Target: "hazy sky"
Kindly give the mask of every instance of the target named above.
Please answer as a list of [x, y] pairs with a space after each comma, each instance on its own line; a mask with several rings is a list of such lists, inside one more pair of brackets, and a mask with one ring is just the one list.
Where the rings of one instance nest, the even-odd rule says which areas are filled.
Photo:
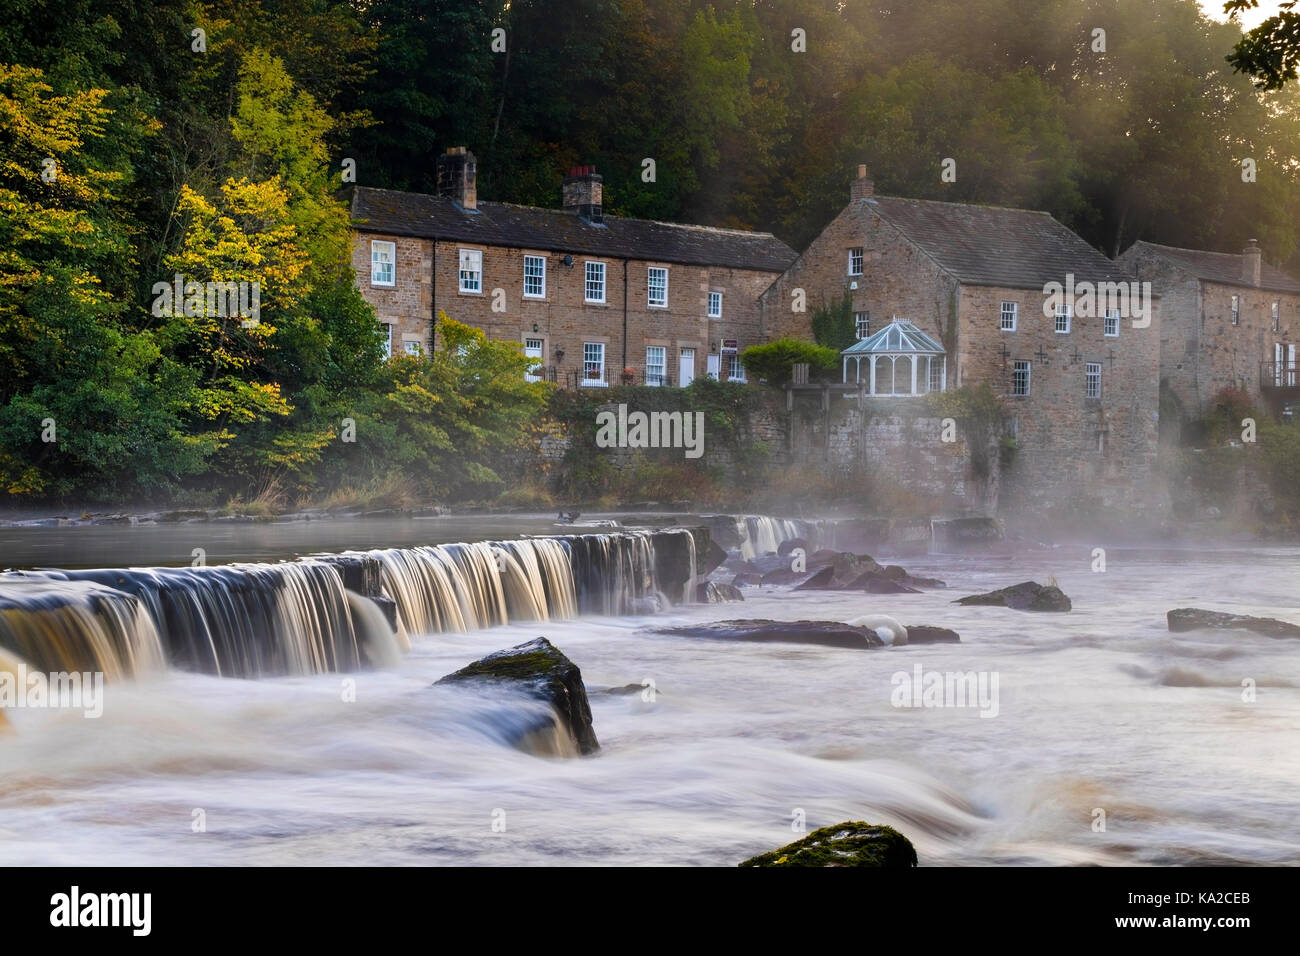
[[[1257, 9], [1243, 13], [1238, 19], [1246, 29], [1254, 27], [1265, 19], [1276, 14], [1279, 6], [1279, 0], [1261, 0]], [[1208, 17], [1224, 22], [1227, 18], [1223, 11], [1223, 0], [1198, 0], [1199, 4]]]

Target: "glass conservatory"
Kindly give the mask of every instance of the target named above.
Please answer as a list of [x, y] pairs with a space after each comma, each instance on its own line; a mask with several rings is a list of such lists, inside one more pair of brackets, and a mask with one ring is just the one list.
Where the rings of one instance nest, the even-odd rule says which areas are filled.
[[[842, 351], [844, 382], [851, 384], [867, 383], [869, 396], [890, 397], [920, 396], [946, 390], [946, 352], [941, 344], [910, 322], [894, 317], [890, 324]], [[849, 370], [850, 362], [854, 368], [851, 379]]]

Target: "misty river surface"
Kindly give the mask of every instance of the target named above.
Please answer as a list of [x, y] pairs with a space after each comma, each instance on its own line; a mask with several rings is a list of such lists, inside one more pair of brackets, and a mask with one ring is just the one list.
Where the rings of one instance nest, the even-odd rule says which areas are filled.
[[[948, 589], [897, 595], [748, 588], [745, 603], [679, 606], [654, 615], [515, 624], [463, 634], [412, 635], [412, 650], [392, 669], [254, 680], [227, 679], [175, 671], [110, 686], [99, 720], [66, 710], [11, 711], [12, 731], [0, 736], [0, 864], [522, 864], [727, 865], [790, 842], [817, 827], [857, 819], [894, 825], [915, 843], [922, 864], [1279, 864], [1300, 862], [1300, 645], [1239, 631], [1169, 634], [1164, 613], [1192, 605], [1300, 622], [1300, 548], [1108, 550], [1106, 572], [1094, 573], [1090, 545], [1029, 552], [1012, 557], [927, 555], [899, 560], [913, 573], [945, 579]], [[505, 692], [430, 685], [471, 660], [542, 634], [582, 668], [601, 750], [588, 758], [533, 757], [502, 742], [509, 716], [538, 705]], [[663, 626], [735, 618], [846, 620], [873, 612], [959, 631], [961, 644], [848, 649], [803, 645], [735, 643], [657, 634]], [[925, 670], [997, 673], [998, 714], [981, 718], [979, 709], [894, 707], [892, 677]], [[951, 604], [954, 598], [1052, 574], [1074, 602], [1070, 614], [1039, 614]], [[117, 555], [91, 564], [188, 563], [188, 547], [169, 560], [141, 543], [186, 544], [146, 529], [117, 529]], [[366, 541], [307, 540], [301, 551], [399, 545], [370, 525]], [[10, 550], [5, 564], [86, 565], [63, 552], [20, 562]], [[232, 556], [268, 558], [244, 541], [228, 548]], [[555, 533], [538, 518], [535, 531], [510, 518], [514, 533]], [[656, 693], [605, 693], [651, 680]], [[1256, 683], [1256, 700], [1243, 702], [1244, 679]], [[188, 529], [196, 547], [213, 529]], [[301, 552], [280, 540], [277, 558]], [[344, 682], [355, 681], [355, 701], [345, 701]], [[40, 529], [39, 542], [64, 529]]]

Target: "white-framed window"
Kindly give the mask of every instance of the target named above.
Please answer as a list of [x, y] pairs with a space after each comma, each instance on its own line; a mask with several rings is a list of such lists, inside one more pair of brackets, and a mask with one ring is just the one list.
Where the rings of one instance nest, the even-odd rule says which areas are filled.
[[605, 262], [587, 261], [585, 265], [585, 302], [600, 303], [605, 303], [606, 266]]
[[1104, 336], [1109, 337], [1118, 337], [1120, 326], [1120, 314], [1118, 309], [1107, 309], [1104, 319]]
[[589, 342], [584, 344], [584, 364], [582, 385], [597, 386], [605, 385], [605, 343], [595, 343]]
[[382, 349], [384, 358], [391, 358], [393, 353], [393, 324], [389, 323], [381, 323], [381, 329], [384, 335]]
[[1085, 363], [1085, 397], [1094, 399], [1101, 398], [1102, 380], [1102, 365], [1098, 363]]
[[708, 294], [708, 310], [707, 314], [709, 318], [722, 318], [722, 292], [710, 291]]
[[1015, 361], [1013, 365], [1012, 388], [1012, 396], [1026, 396], [1030, 394], [1031, 366], [1030, 361]]
[[375, 240], [371, 242], [371, 284], [377, 286], [395, 286], [395, 243]]
[[649, 386], [661, 386], [666, 384], [666, 346], [648, 346], [646, 350], [645, 384]]
[[1275, 300], [1272, 304], [1271, 309], [1271, 327], [1274, 332], [1279, 331], [1280, 321], [1280, 301]]
[[649, 307], [667, 307], [668, 285], [668, 269], [661, 267], [649, 267], [647, 271], [647, 303]]
[[1056, 333], [1065, 334], [1070, 332], [1072, 315], [1071, 312], [1071, 306], [1067, 304], [1057, 305], [1054, 320], [1054, 329]]
[[463, 293], [482, 293], [482, 276], [483, 254], [481, 250], [459, 249], [459, 291]]
[[728, 365], [727, 376], [729, 381], [744, 382], [746, 381], [744, 368], [738, 352], [734, 352], [728, 354]]
[[870, 323], [868, 310], [854, 313], [855, 327], [855, 336], [859, 341], [870, 336]]
[[524, 255], [524, 283], [523, 296], [529, 298], [544, 298], [546, 293], [545, 285], [546, 281], [546, 259], [542, 256]]
[[854, 247], [849, 249], [848, 254], [848, 274], [851, 276], [859, 276], [863, 274], [863, 262], [864, 256], [862, 247]]
[[1018, 310], [1018, 303], [1003, 301], [1000, 308], [1000, 330], [1006, 332], [1013, 332], [1017, 330]]
[[423, 352], [421, 344], [417, 341], [406, 341], [404, 344], [404, 350], [407, 355], [416, 356], [420, 356]]
[[1239, 324], [1240, 310], [1240, 301], [1239, 296], [1233, 295], [1231, 298], [1231, 323], [1234, 327]]

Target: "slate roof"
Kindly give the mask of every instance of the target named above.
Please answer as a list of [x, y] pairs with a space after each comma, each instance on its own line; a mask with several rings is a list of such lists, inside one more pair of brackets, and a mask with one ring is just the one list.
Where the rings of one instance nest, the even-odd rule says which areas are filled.
[[1140, 241], [1133, 245], [1148, 250], [1201, 279], [1221, 284], [1289, 293], [1300, 293], [1300, 282], [1261, 260], [1261, 278], [1258, 287], [1243, 279], [1242, 254], [1221, 253], [1172, 247]]
[[897, 353], [942, 354], [946, 351], [943, 346], [912, 323], [908, 321], [895, 318], [885, 327], [841, 352], [842, 355], [855, 355], [869, 353]]
[[357, 230], [502, 247], [546, 250], [565, 253], [777, 272], [784, 272], [796, 257], [795, 251], [769, 233], [657, 222], [604, 215], [602, 224], [592, 224], [570, 212], [494, 202], [478, 202], [476, 212], [468, 212], [449, 199], [431, 195], [355, 186], [350, 206]]
[[1041, 290], [1047, 282], [1065, 282], [1067, 273], [1073, 273], [1076, 282], [1131, 281], [1133, 277], [1046, 212], [894, 197], [878, 196], [863, 200], [943, 268], [964, 284]]

